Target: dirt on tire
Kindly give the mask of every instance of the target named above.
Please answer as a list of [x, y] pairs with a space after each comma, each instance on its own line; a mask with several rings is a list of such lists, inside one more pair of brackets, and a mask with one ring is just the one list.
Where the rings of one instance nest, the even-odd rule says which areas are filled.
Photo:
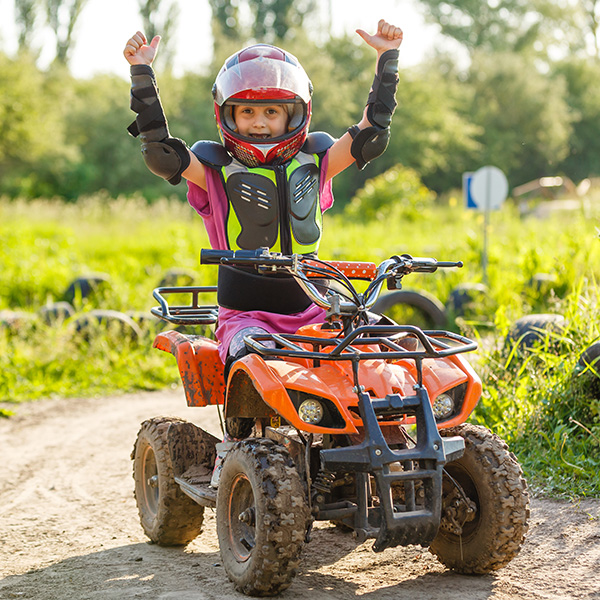
[[134, 493], [142, 526], [149, 539], [162, 546], [185, 545], [198, 536], [202, 529], [204, 508], [187, 496], [175, 482], [172, 462], [167, 436], [171, 425], [180, 424], [181, 420], [173, 418], [159, 417], [144, 421], [138, 433], [131, 457], [133, 461]]
[[[447, 512], [443, 511], [442, 523], [437, 535], [431, 545], [431, 550], [443, 564], [463, 574], [483, 574], [504, 567], [517, 555], [523, 542], [530, 516], [528, 491], [519, 463], [504, 441], [484, 427], [466, 423], [440, 432], [442, 436], [461, 436], [465, 441], [465, 449], [463, 457], [445, 466], [445, 485], [451, 494], [444, 497], [444, 502], [450, 500], [460, 491], [475, 509], [470, 515], [461, 513], [453, 501]], [[456, 503], [460, 507], [466, 507], [465, 501]], [[453, 531], [458, 524], [458, 532]]]
[[[185, 547], [162, 547], [149, 543], [141, 528], [133, 494], [130, 453], [141, 422], [157, 415], [177, 415], [219, 435], [218, 417], [213, 408], [187, 409], [182, 390], [101, 398], [40, 401], [19, 407], [15, 418], [0, 420], [0, 599], [71, 600], [118, 600], [140, 598], [190, 600], [243, 599], [226, 576], [218, 549], [214, 511], [206, 508], [202, 534]], [[459, 575], [445, 568], [427, 549], [416, 547], [389, 549], [376, 555], [371, 549], [372, 541], [357, 545], [350, 534], [326, 523], [318, 524], [303, 550], [296, 578], [282, 597], [301, 600], [362, 598], [369, 599], [454, 600], [591, 600], [600, 596], [600, 499], [567, 502], [532, 497], [530, 527], [520, 553], [506, 567], [485, 576]]]
[[[217, 531], [223, 564], [237, 590], [253, 596], [273, 596], [288, 588], [297, 573], [301, 553], [309, 523], [309, 510], [300, 478], [288, 451], [270, 439], [255, 438], [240, 442], [231, 450], [224, 464], [220, 480], [217, 501]], [[248, 517], [241, 521], [242, 513]]]

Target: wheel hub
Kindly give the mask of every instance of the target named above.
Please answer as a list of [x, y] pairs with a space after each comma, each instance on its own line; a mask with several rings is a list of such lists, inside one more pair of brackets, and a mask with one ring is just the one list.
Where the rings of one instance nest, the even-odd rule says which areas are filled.
[[251, 483], [244, 474], [240, 473], [233, 480], [229, 496], [228, 518], [231, 549], [237, 561], [243, 562], [248, 560], [256, 544], [255, 537], [256, 516], [255, 501]]
[[444, 500], [440, 528], [455, 535], [460, 536], [463, 532], [463, 527], [466, 523], [474, 520], [476, 516], [477, 508], [476, 504], [463, 493], [462, 494], [455, 488]]
[[155, 515], [158, 509], [159, 495], [158, 469], [155, 454], [149, 446], [144, 453], [142, 461], [142, 479], [145, 483], [143, 491], [145, 504], [150, 513]]
[[238, 517], [239, 521], [246, 524], [255, 527], [255, 507], [250, 507], [241, 513], [240, 513]]

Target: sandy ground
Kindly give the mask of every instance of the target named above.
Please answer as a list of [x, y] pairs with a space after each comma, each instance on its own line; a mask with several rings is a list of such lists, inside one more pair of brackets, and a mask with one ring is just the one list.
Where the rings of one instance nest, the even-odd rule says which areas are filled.
[[[190, 600], [244, 598], [233, 589], [220, 564], [213, 510], [207, 510], [204, 533], [186, 548], [163, 548], [147, 543], [141, 530], [132, 493], [133, 485], [129, 455], [141, 420], [162, 414], [182, 416], [218, 434], [218, 421], [213, 409], [187, 409], [181, 389], [177, 391], [80, 400], [50, 400], [19, 407], [17, 417], [0, 421], [0, 599], [107, 600], [111, 599]], [[377, 555], [370, 550], [370, 541], [357, 547], [351, 536], [323, 523], [314, 533], [312, 542], [305, 547], [300, 573], [284, 597], [303, 600], [348, 598], [433, 600], [520, 599], [600, 599], [600, 500], [573, 503], [533, 499], [530, 531], [520, 555], [508, 566], [495, 574], [479, 577], [457, 575], [445, 569], [429, 552], [418, 547], [392, 549]]]

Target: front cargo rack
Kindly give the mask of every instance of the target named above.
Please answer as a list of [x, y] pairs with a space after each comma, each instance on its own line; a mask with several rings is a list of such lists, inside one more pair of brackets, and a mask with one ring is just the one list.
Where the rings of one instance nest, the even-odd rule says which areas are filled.
[[[265, 357], [288, 357], [318, 360], [351, 360], [355, 361], [375, 359], [387, 360], [441, 358], [477, 349], [476, 342], [458, 334], [441, 330], [423, 330], [411, 325], [367, 325], [356, 328], [344, 337], [325, 338], [295, 334], [253, 334], [245, 337], [245, 344], [255, 352]], [[410, 337], [418, 342], [418, 349], [403, 347], [403, 341]], [[274, 342], [276, 347], [267, 346], [264, 342]], [[380, 351], [373, 351], [372, 346], [379, 346]], [[312, 350], [300, 345], [312, 346]], [[444, 339], [454, 344], [446, 343]]]

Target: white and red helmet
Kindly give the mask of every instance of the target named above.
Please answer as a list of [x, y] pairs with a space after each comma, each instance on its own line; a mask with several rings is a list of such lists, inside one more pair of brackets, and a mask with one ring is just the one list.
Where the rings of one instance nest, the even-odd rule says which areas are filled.
[[[266, 164], [279, 164], [291, 159], [300, 150], [306, 139], [311, 116], [311, 105], [312, 85], [305, 71], [293, 55], [277, 47], [265, 44], [257, 44], [239, 51], [226, 60], [218, 74], [213, 87], [213, 95], [215, 102], [215, 116], [220, 135], [227, 150], [238, 160], [247, 166], [254, 167]], [[233, 105], [266, 104], [284, 104], [289, 115], [288, 130], [284, 135], [262, 140], [241, 135], [237, 132], [233, 116]]]

